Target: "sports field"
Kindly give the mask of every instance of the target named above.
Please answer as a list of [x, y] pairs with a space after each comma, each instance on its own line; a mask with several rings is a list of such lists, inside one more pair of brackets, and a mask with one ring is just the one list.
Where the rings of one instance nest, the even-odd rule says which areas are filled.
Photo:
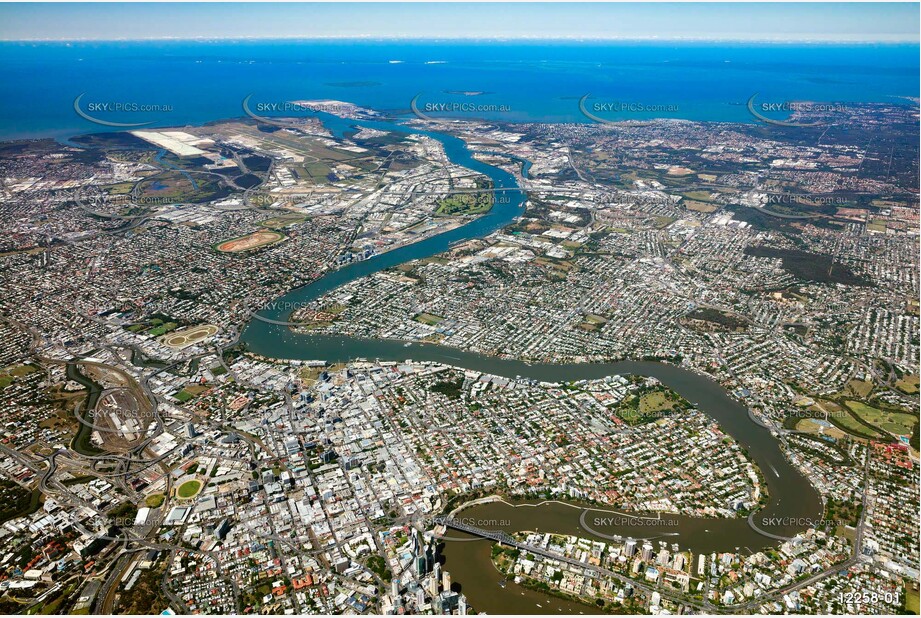
[[206, 324], [192, 326], [166, 334], [159, 340], [166, 346], [176, 349], [182, 349], [199, 342], [214, 335], [219, 330], [217, 326]]
[[908, 375], [896, 382], [896, 387], [900, 390], [908, 394], [913, 394], [919, 391], [919, 375]]
[[244, 236], [225, 241], [217, 245], [216, 249], [221, 252], [228, 253], [234, 253], [247, 251], [273, 244], [279, 242], [285, 238], [283, 234], [276, 232], [265, 230], [261, 230]]
[[846, 400], [845, 405], [855, 414], [864, 420], [885, 430], [898, 435], [911, 435], [914, 424], [918, 423], [916, 415], [900, 412], [896, 410], [882, 409], [872, 406], [860, 401]]
[[189, 480], [180, 485], [177, 490], [178, 497], [183, 498], [189, 498], [197, 494], [201, 487], [201, 482], [197, 480]]

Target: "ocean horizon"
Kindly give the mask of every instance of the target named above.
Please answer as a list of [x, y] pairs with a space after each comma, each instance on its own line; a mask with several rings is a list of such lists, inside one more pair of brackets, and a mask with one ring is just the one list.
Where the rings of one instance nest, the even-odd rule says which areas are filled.
[[63, 138], [81, 134], [132, 128], [100, 125], [81, 117], [74, 108], [78, 96], [80, 109], [109, 122], [156, 127], [190, 125], [243, 116], [242, 101], [247, 97], [266, 109], [285, 101], [333, 99], [410, 119], [413, 99], [429, 115], [511, 122], [591, 122], [579, 109], [579, 100], [586, 95], [597, 114], [611, 120], [643, 120], [661, 118], [724, 122], [756, 122], [744, 104], [754, 95], [766, 105], [790, 101], [913, 105], [919, 94], [918, 44], [831, 43], [589, 40], [527, 40], [223, 39], [213, 40], [73, 41], [21, 41], [0, 43], [0, 139]]

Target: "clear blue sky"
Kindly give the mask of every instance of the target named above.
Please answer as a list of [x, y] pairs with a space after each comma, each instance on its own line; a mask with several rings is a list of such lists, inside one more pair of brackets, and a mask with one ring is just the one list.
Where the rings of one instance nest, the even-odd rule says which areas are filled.
[[0, 5], [0, 40], [47, 39], [79, 39], [361, 37], [384, 38], [592, 38], [853, 41], [919, 42], [919, 3], [647, 3], [582, 4], [554, 3], [402, 3], [398, 4], [370, 3], [340, 4], [314, 3], [196, 3], [174, 4], [138, 3], [86, 3], [40, 4], [13, 3]]

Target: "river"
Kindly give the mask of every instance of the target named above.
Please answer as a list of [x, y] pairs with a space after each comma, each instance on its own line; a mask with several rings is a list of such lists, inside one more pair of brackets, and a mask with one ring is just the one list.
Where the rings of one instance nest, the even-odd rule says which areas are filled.
[[[359, 358], [393, 361], [433, 361], [500, 376], [553, 382], [600, 378], [617, 374], [654, 376], [712, 418], [745, 449], [763, 473], [770, 499], [757, 518], [776, 518], [778, 525], [760, 527], [771, 533], [790, 536], [804, 528], [782, 522], [820, 519], [822, 506], [818, 494], [805, 477], [786, 460], [773, 433], [750, 419], [747, 407], [732, 397], [716, 382], [706, 376], [666, 363], [634, 361], [572, 364], [529, 363], [483, 355], [435, 344], [416, 344], [407, 348], [405, 342], [341, 336], [296, 334], [287, 327], [252, 319], [240, 337], [250, 351], [269, 357], [339, 362]], [[361, 277], [407, 262], [444, 252], [455, 242], [485, 236], [509, 224], [523, 212], [524, 195], [512, 173], [476, 160], [463, 141], [456, 137], [385, 122], [345, 120], [328, 114], [319, 114], [332, 133], [340, 138], [356, 125], [380, 130], [423, 134], [440, 141], [452, 162], [487, 175], [495, 185], [497, 201], [488, 213], [452, 230], [332, 271], [315, 281], [280, 297], [258, 313], [265, 318], [286, 321], [292, 312], [324, 294]], [[481, 611], [512, 613], [543, 613], [549, 609], [535, 607], [546, 595], [524, 590], [510, 583], [503, 589], [498, 587], [499, 577], [489, 562], [489, 544], [485, 542], [448, 542], [445, 567], [461, 586], [473, 607]], [[667, 516], [678, 524], [662, 528], [593, 526], [600, 534], [648, 537], [664, 532], [675, 535], [661, 538], [695, 552], [754, 550], [777, 543], [754, 531], [744, 519], [719, 519]], [[557, 504], [517, 508], [499, 503], [479, 505], [464, 513], [480, 518], [513, 521], [506, 531], [537, 529], [593, 536], [578, 524], [583, 510]], [[560, 611], [576, 612], [592, 608], [558, 602]]]

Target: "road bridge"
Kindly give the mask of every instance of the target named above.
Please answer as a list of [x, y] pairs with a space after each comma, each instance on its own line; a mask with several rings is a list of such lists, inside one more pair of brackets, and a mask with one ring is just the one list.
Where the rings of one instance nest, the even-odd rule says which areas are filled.
[[546, 549], [518, 541], [506, 532], [499, 530], [487, 530], [471, 525], [450, 517], [437, 517], [433, 520], [435, 524], [497, 542], [520, 550], [529, 553], [584, 569], [584, 574], [591, 577], [601, 575], [617, 580], [649, 595], [657, 591], [661, 596], [681, 605], [690, 606], [709, 613], [716, 613], [716, 607], [707, 602], [691, 601], [684, 598], [677, 590], [658, 586], [651, 586], [611, 570], [599, 566], [591, 565]]

